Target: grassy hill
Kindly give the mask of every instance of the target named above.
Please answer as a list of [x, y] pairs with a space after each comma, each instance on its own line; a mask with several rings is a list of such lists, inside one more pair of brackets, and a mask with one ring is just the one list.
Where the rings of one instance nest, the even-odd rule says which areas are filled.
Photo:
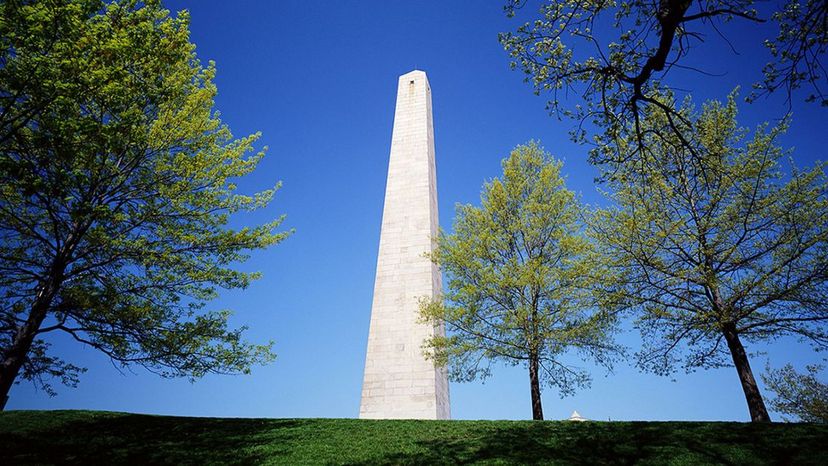
[[174, 417], [86, 411], [12, 411], [0, 414], [0, 464], [87, 463], [248, 464], [254, 463], [367, 465], [372, 464], [628, 464], [828, 464], [828, 426], [797, 424], [758, 425], [718, 422], [593, 422], [577, 423], [553, 421], [374, 421], [347, 419], [250, 419]]

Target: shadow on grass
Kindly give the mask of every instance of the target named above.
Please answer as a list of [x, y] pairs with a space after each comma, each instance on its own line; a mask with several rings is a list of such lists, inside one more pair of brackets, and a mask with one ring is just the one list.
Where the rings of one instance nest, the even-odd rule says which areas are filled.
[[559, 422], [527, 423], [522, 422], [492, 429], [481, 429], [463, 438], [435, 438], [417, 441], [419, 452], [395, 453], [361, 462], [349, 463], [353, 466], [381, 464], [519, 464], [523, 465], [546, 464], [588, 465], [611, 464], [710, 464], [733, 465], [782, 464], [828, 464], [828, 430], [819, 427], [803, 425], [756, 425], [737, 423], [632, 423], [628, 422], [608, 423], [575, 423]]
[[[281, 420], [185, 418], [129, 414], [102, 413], [91, 418], [48, 419], [35, 428], [17, 432], [2, 432], [0, 442], [0, 464], [246, 464], [252, 464], [278, 460], [280, 453], [288, 453], [281, 446], [290, 445], [292, 430], [305, 424], [309, 421], [287, 419]], [[70, 412], [53, 412], [56, 417], [77, 415]]]
[[687, 464], [755, 465], [772, 464], [828, 464], [828, 426], [801, 424], [757, 424], [701, 422], [584, 422], [444, 421], [378, 421], [347, 419], [229, 419], [172, 417], [84, 411], [31, 411], [0, 413], [0, 464], [335, 464], [339, 465], [410, 464], [559, 464], [582, 465], [621, 464]]

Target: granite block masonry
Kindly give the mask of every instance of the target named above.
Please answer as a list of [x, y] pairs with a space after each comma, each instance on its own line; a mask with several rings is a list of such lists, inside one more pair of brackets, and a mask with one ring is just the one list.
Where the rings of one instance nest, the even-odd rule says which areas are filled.
[[422, 347], [424, 340], [436, 334], [444, 335], [444, 327], [418, 322], [419, 299], [423, 297], [437, 298], [443, 289], [439, 268], [423, 255], [433, 249], [432, 238], [438, 234], [438, 215], [434, 139], [431, 92], [426, 73], [416, 70], [399, 77], [397, 96], [380, 239], [359, 418], [388, 419], [449, 419], [450, 413], [447, 372], [424, 358]]

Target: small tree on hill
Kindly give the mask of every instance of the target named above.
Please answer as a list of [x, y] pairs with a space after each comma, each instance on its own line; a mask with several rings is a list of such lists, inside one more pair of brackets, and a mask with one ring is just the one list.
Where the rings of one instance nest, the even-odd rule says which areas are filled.
[[[775, 143], [785, 124], [769, 129], [759, 127], [750, 141], [745, 141], [746, 131], [737, 127], [735, 93], [726, 104], [711, 102], [696, 114], [688, 104], [682, 107], [683, 118], [693, 122], [692, 154], [674, 133], [661, 131], [668, 123], [663, 112], [648, 112], [642, 124], [652, 156], [636, 164], [616, 167], [609, 181], [617, 207], [596, 214], [591, 230], [605, 247], [605, 256], [612, 262], [623, 284], [618, 297], [639, 312], [638, 324], [646, 343], [639, 355], [639, 366], [662, 374], [672, 372], [681, 359], [686, 370], [735, 365], [753, 421], [770, 421], [744, 345], [792, 334], [823, 348], [828, 346], [828, 280], [828, 189], [822, 163], [810, 170], [784, 174], [779, 164], [784, 152]], [[637, 142], [619, 138], [615, 151], [626, 151]]]
[[763, 381], [769, 390], [777, 396], [770, 403], [773, 410], [783, 414], [788, 415], [805, 422], [828, 423], [828, 384], [819, 381], [817, 376], [822, 367], [817, 365], [810, 365], [806, 367], [807, 374], [798, 373], [791, 364], [787, 364], [782, 369], [774, 370], [769, 368], [762, 376]]
[[82, 369], [50, 353], [45, 335], [59, 331], [123, 364], [138, 364], [164, 376], [200, 377], [208, 373], [245, 372], [251, 365], [273, 359], [268, 345], [251, 345], [241, 340], [241, 331], [227, 328], [228, 311], [202, 312], [205, 302], [217, 296], [217, 288], [244, 288], [256, 275], [235, 270], [230, 266], [246, 258], [245, 252], [280, 242], [287, 234], [274, 232], [282, 219], [239, 231], [227, 228], [229, 214], [266, 207], [277, 187], [249, 196], [236, 194], [234, 180], [253, 171], [264, 152], [250, 154], [257, 135], [235, 140], [211, 109], [216, 91], [213, 65], [202, 67], [189, 40], [187, 13], [172, 17], [156, 1], [123, 0], [107, 4], [91, 0], [60, 0], [45, 2], [11, 1], [0, 4], [0, 283], [0, 407], [18, 376], [41, 384], [51, 393], [50, 376], [74, 386]]
[[503, 177], [484, 184], [480, 208], [469, 205], [459, 206], [452, 234], [441, 233], [432, 259], [445, 271], [448, 283], [443, 300], [423, 303], [421, 311], [424, 319], [434, 323], [445, 322], [448, 335], [434, 337], [426, 343], [426, 353], [439, 365], [448, 365], [453, 381], [468, 381], [489, 376], [491, 362], [500, 361], [513, 365], [522, 364], [528, 367], [533, 419], [543, 419], [541, 385], [556, 386], [564, 396], [589, 382], [589, 373], [563, 359], [566, 352], [576, 350], [594, 358], [598, 363], [609, 367], [612, 355], [617, 351], [610, 340], [613, 320], [594, 310], [591, 287], [602, 269], [594, 259], [589, 242], [581, 235], [581, 217], [583, 213], [574, 193], [566, 189], [560, 173], [562, 163], [554, 160], [535, 143], [516, 148], [503, 163]]

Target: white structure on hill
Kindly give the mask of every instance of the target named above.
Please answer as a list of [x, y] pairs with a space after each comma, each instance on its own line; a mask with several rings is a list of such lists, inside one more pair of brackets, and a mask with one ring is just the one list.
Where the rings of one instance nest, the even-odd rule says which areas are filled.
[[575, 410], [571, 415], [569, 419], [571, 421], [575, 421], [579, 422], [585, 421], [589, 420], [583, 417]]
[[438, 297], [442, 290], [441, 272], [424, 254], [432, 250], [432, 238], [438, 234], [438, 220], [435, 157], [430, 86], [425, 72], [415, 70], [399, 78], [373, 299], [359, 418], [449, 419], [450, 412], [447, 374], [422, 356], [423, 341], [436, 334], [444, 335], [444, 328], [418, 322], [419, 299], [423, 297]]

